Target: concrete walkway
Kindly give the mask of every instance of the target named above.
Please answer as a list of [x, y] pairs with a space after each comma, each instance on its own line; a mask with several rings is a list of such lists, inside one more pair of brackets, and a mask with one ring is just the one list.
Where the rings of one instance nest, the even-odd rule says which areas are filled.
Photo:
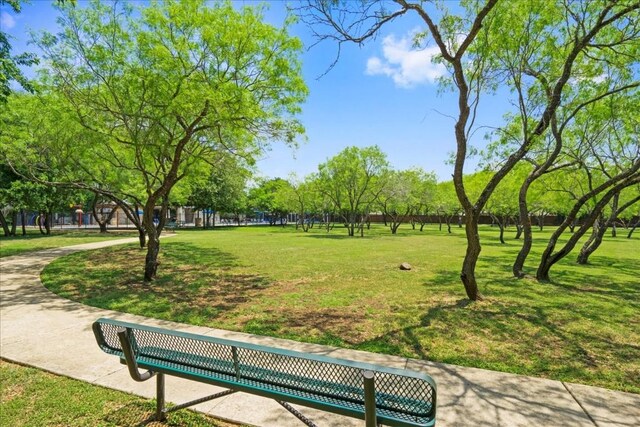
[[[3, 359], [29, 365], [69, 377], [147, 397], [155, 397], [155, 380], [137, 384], [128, 375], [126, 368], [115, 357], [104, 354], [97, 346], [90, 325], [97, 317], [107, 317], [231, 339], [427, 372], [436, 380], [438, 387], [437, 422], [438, 426], [615, 426], [640, 426], [640, 395], [575, 384], [490, 371], [303, 343], [162, 321], [90, 307], [61, 298], [44, 288], [39, 278], [41, 270], [55, 258], [78, 251], [137, 241], [137, 239], [123, 239], [42, 251], [0, 259], [0, 355]], [[272, 400], [240, 393], [199, 405], [194, 408], [220, 418], [251, 425], [280, 427], [301, 426], [300, 422]], [[167, 377], [167, 400], [179, 403], [214, 392], [216, 388], [189, 381]], [[363, 422], [300, 407], [301, 412], [315, 420], [321, 426], [362, 426]]]

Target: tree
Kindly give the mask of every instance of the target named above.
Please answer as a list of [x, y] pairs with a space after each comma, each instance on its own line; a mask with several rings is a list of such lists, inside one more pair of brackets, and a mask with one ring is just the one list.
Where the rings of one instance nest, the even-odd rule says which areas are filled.
[[[593, 110], [585, 114], [585, 121], [579, 126], [574, 135], [582, 144], [576, 144], [575, 153], [567, 153], [572, 156], [577, 166], [573, 173], [583, 175], [583, 180], [573, 179], [567, 192], [575, 193], [579, 188], [578, 183], [584, 182], [584, 189], [574, 196], [576, 200], [563, 222], [552, 234], [542, 255], [536, 274], [537, 279], [541, 281], [550, 281], [549, 273], [552, 266], [569, 254], [583, 235], [595, 224], [610, 201], [627, 188], [640, 183], [640, 145], [638, 137], [640, 130], [638, 119], [637, 97], [628, 97], [611, 104], [605, 109], [613, 113], [607, 115], [608, 120], [600, 120], [597, 113], [599, 106], [592, 106]], [[558, 239], [563, 231], [577, 218], [580, 212], [584, 213], [582, 221], [575, 233], [557, 250]], [[635, 106], [621, 116], [612, 112], [622, 107], [627, 107]], [[598, 224], [598, 228], [606, 225]]]
[[[520, 224], [523, 228], [523, 245], [514, 263], [512, 270], [515, 277], [524, 277], [524, 264], [532, 246], [531, 213], [541, 208], [528, 206], [528, 193], [534, 182], [546, 174], [571, 165], [564, 154], [563, 146], [566, 141], [563, 134], [579, 114], [588, 106], [606, 101], [608, 97], [627, 92], [637, 87], [639, 82], [633, 76], [633, 63], [637, 63], [639, 34], [637, 19], [638, 1], [624, 2], [602, 1], [598, 2], [555, 3], [551, 2], [510, 2], [502, 18], [506, 22], [522, 19], [523, 25], [511, 26], [495, 39], [500, 48], [495, 55], [515, 97], [513, 102], [517, 109], [510, 114], [507, 125], [497, 133], [501, 135], [493, 147], [495, 159], [501, 162], [507, 161], [512, 153], [517, 153], [519, 148], [526, 147], [523, 159], [533, 166], [522, 181], [518, 195]], [[562, 40], [557, 38], [561, 28]]]
[[454, 186], [452, 181], [437, 183], [436, 192], [434, 203], [435, 212], [438, 217], [440, 232], [442, 229], [442, 225], [443, 219], [446, 224], [448, 233], [452, 234], [451, 226], [451, 222], [454, 217], [460, 215], [462, 210], [459, 202], [456, 196]]
[[318, 205], [319, 200], [316, 193], [312, 175], [307, 177], [304, 181], [299, 181], [294, 174], [290, 180], [290, 185], [285, 196], [289, 199], [288, 203], [292, 208], [292, 212], [296, 212], [297, 218], [296, 225], [296, 229], [301, 228], [303, 232], [307, 232], [314, 226], [315, 217], [318, 212]]
[[[15, 82], [28, 92], [33, 92], [34, 88], [32, 84], [24, 75], [20, 68], [22, 66], [30, 66], [38, 63], [38, 59], [34, 54], [28, 53], [24, 53], [13, 56], [11, 54], [12, 47], [10, 41], [10, 36], [0, 28], [0, 104], [6, 104], [7, 99], [12, 92], [11, 86], [11, 82]], [[21, 9], [19, 0], [0, 0], [0, 6], [8, 4], [14, 13], [19, 13]]]
[[186, 202], [197, 210], [206, 211], [204, 215], [203, 228], [207, 228], [210, 224], [215, 227], [215, 212], [235, 212], [237, 202], [245, 197], [244, 193], [247, 181], [250, 175], [249, 170], [241, 165], [235, 157], [230, 156], [225, 158], [214, 168], [212, 167], [208, 174], [208, 179], [194, 182], [191, 186], [189, 195]]
[[360, 235], [364, 235], [364, 225], [371, 211], [386, 183], [384, 179], [388, 166], [386, 156], [377, 146], [361, 148], [353, 146], [346, 148], [338, 154], [318, 166], [318, 174], [319, 190], [333, 205], [337, 214], [341, 217], [346, 227], [349, 236], [354, 236], [356, 231], [360, 229]]
[[[603, 240], [604, 235], [608, 227], [612, 227], [615, 231], [615, 223], [618, 217], [629, 208], [640, 202], [640, 192], [638, 192], [638, 186], [630, 186], [615, 194], [609, 204], [610, 212], [607, 219], [603, 210], [594, 223], [591, 236], [583, 245], [579, 253], [577, 260], [578, 264], [587, 264], [590, 256], [599, 248]], [[636, 193], [629, 196], [627, 200], [620, 202], [621, 193], [626, 196], [629, 193]]]
[[505, 244], [504, 235], [505, 229], [513, 219], [517, 228], [516, 239], [520, 238], [521, 228], [518, 218], [518, 189], [522, 176], [526, 171], [525, 167], [516, 167], [513, 171], [500, 182], [485, 205], [485, 212], [490, 215], [495, 224], [497, 224], [500, 230], [499, 239], [502, 244]]
[[[573, 66], [576, 59], [593, 43], [599, 43], [596, 37], [602, 32], [616, 38], [616, 25], [635, 13], [640, 6], [639, 2], [501, 2], [489, 0], [485, 3], [467, 2], [463, 4], [465, 14], [455, 15], [444, 7], [437, 11], [435, 4], [396, 0], [391, 8], [387, 3], [338, 1], [328, 2], [324, 1], [310, 2], [302, 11], [302, 19], [311, 26], [319, 37], [336, 40], [340, 43], [350, 42], [361, 43], [376, 36], [382, 26], [406, 14], [416, 13], [429, 30], [416, 34], [415, 45], [423, 47], [429, 35], [440, 51], [439, 61], [445, 64], [451, 75], [447, 82], [457, 93], [459, 111], [454, 126], [456, 145], [453, 179], [455, 190], [465, 214], [467, 248], [460, 275], [468, 298], [472, 300], [482, 299], [475, 276], [475, 268], [481, 249], [478, 231], [478, 220], [490, 196], [500, 182], [527, 153], [548, 128], [552, 117], [562, 102], [562, 95], [570, 79], [574, 74]], [[464, 186], [464, 166], [470, 150], [469, 138], [474, 129], [475, 119], [481, 95], [495, 89], [503, 80], [506, 68], [516, 66], [520, 72], [511, 74], [516, 79], [522, 77], [528, 66], [527, 60], [542, 42], [552, 46], [550, 50], [552, 71], [549, 75], [549, 92], [543, 106], [527, 117], [528, 128], [518, 143], [505, 152], [503, 160], [476, 200], [471, 199]], [[558, 25], [567, 25], [559, 32]]]
[[397, 171], [390, 171], [382, 178], [385, 182], [384, 186], [378, 198], [378, 203], [385, 218], [389, 220], [389, 227], [392, 234], [396, 234], [401, 223], [414, 215], [420, 204], [420, 199], [425, 172], [414, 168], [413, 170]]
[[[159, 236], [168, 207], [171, 189], [190, 172], [196, 163], [204, 161], [214, 164], [220, 153], [232, 153], [251, 161], [268, 140], [279, 139], [291, 144], [304, 129], [294, 117], [307, 93], [297, 56], [301, 48], [301, 42], [288, 34], [286, 24], [281, 30], [263, 23], [261, 9], [248, 7], [238, 11], [229, 3], [206, 4], [204, 0], [153, 3], [136, 11], [129, 3], [102, 4], [94, 0], [88, 8], [62, 7], [61, 33], [56, 36], [45, 34], [37, 41], [49, 63], [48, 89], [59, 91], [71, 106], [78, 122], [88, 131], [106, 143], [96, 145], [90, 140], [83, 141], [84, 146], [90, 146], [109, 167], [129, 172], [140, 189], [143, 212], [142, 223], [148, 238], [144, 280], [149, 282], [155, 277], [160, 246]], [[159, 228], [154, 225], [154, 209], [161, 208]]]
[[280, 178], [276, 178], [268, 180], [261, 180], [257, 186], [249, 190], [248, 201], [250, 207], [256, 210], [264, 212], [267, 215], [270, 225], [275, 225], [278, 221], [283, 227], [286, 223], [287, 214], [294, 210], [290, 195], [291, 185], [287, 180]]
[[414, 214], [412, 218], [412, 225], [415, 229], [415, 224], [417, 221], [420, 225], [420, 231], [423, 231], [424, 227], [429, 219], [429, 215], [434, 212], [436, 195], [437, 195], [437, 180], [434, 172], [428, 173], [423, 172], [421, 179], [418, 185], [416, 205]]

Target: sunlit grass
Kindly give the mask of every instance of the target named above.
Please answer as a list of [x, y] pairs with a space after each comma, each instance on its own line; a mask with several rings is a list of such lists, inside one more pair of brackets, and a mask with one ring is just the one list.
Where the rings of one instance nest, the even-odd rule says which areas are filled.
[[[465, 247], [464, 231], [455, 227], [453, 236], [432, 226], [421, 233], [406, 226], [394, 237], [383, 227], [375, 227], [363, 238], [347, 238], [343, 230], [335, 229], [329, 234], [315, 229], [309, 233], [295, 232], [292, 227], [256, 227], [219, 229], [212, 231], [180, 231], [176, 237], [163, 241], [158, 278], [151, 286], [142, 284], [143, 253], [133, 245], [75, 254], [56, 261], [46, 268], [43, 277], [47, 287], [63, 296], [95, 306], [187, 323], [491, 369], [640, 392], [640, 281], [637, 270], [640, 263], [640, 241], [623, 238], [607, 238], [588, 266], [577, 265], [573, 254], [551, 270], [552, 283], [541, 284], [530, 278], [516, 280], [509, 273], [520, 244], [510, 236], [504, 246], [497, 241], [497, 230], [486, 226], [482, 230], [483, 249], [477, 273], [485, 301], [468, 304], [458, 276]], [[536, 232], [536, 243], [528, 264], [532, 274], [550, 231]], [[400, 271], [398, 265], [409, 261], [414, 270]]]
[[42, 235], [38, 229], [30, 228], [25, 236], [20, 235], [7, 237], [5, 236], [0, 236], [0, 257], [5, 257], [33, 251], [100, 241], [119, 238], [136, 237], [137, 233], [133, 231], [111, 231], [105, 234], [97, 232], [99, 230], [52, 230], [51, 235]]
[[142, 427], [187, 426], [191, 427], [232, 426], [233, 424], [225, 423], [209, 417], [186, 410], [182, 410], [168, 414], [166, 422], [157, 422], [150, 420], [155, 410], [155, 403], [149, 400], [75, 380], [55, 375], [31, 368], [13, 364], [0, 360], [0, 425], [4, 427], [81, 426], [130, 427]]

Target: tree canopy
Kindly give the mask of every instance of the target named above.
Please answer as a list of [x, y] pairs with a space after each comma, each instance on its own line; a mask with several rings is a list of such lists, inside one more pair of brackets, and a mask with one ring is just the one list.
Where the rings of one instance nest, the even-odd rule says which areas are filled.
[[[138, 7], [130, 3], [103, 3], [93, 0], [86, 8], [62, 4], [59, 34], [44, 34], [37, 40], [48, 64], [42, 84], [42, 93], [50, 97], [49, 102], [59, 99], [87, 133], [83, 138], [64, 139], [62, 149], [91, 153], [91, 158], [103, 168], [128, 174], [144, 212], [142, 224], [149, 238], [144, 280], [152, 280], [156, 272], [159, 247], [158, 231], [153, 221], [155, 208], [159, 206], [166, 212], [171, 190], [201, 162], [215, 164], [220, 155], [233, 154], [250, 164], [265, 145], [274, 139], [293, 144], [303, 129], [296, 116], [307, 93], [298, 58], [302, 42], [289, 35], [286, 24], [280, 29], [264, 23], [260, 7], [245, 7], [239, 10], [228, 2], [209, 3], [202, 0], [176, 1], [168, 0]], [[91, 187], [92, 183], [77, 179], [73, 185]]]

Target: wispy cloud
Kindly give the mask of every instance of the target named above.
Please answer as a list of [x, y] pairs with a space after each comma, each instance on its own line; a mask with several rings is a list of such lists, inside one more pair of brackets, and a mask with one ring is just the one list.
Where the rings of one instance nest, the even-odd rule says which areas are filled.
[[4, 30], [8, 30], [12, 29], [15, 25], [15, 20], [10, 14], [6, 12], [2, 12], [0, 15], [0, 27]]
[[382, 59], [376, 56], [369, 58], [367, 62], [366, 75], [384, 75], [392, 78], [397, 86], [405, 88], [410, 88], [420, 84], [434, 83], [437, 79], [446, 73], [445, 65], [432, 63], [433, 57], [438, 54], [439, 50], [436, 46], [418, 50], [412, 48], [412, 33], [399, 39], [392, 35], [385, 37], [382, 42]]

